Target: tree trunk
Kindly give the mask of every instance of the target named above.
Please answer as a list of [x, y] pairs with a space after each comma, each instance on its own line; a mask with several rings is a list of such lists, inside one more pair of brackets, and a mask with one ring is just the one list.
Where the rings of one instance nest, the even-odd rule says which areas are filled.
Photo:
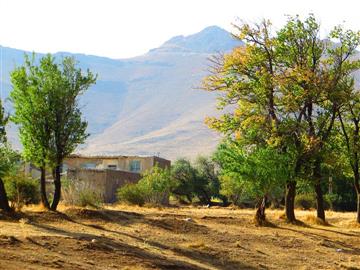
[[357, 169], [355, 173], [354, 171], [354, 183], [355, 189], [357, 196], [357, 223], [360, 223], [360, 176]]
[[317, 209], [317, 217], [324, 221], [325, 221], [325, 213], [324, 206], [323, 195], [321, 187], [321, 165], [320, 160], [316, 160], [313, 174], [314, 180], [315, 181], [314, 186], [316, 195]]
[[357, 193], [357, 223], [359, 223], [360, 225], [360, 193]]
[[50, 209], [50, 205], [48, 199], [47, 200], [46, 187], [46, 172], [45, 167], [41, 167], [40, 169], [41, 173], [40, 180], [40, 188], [41, 200], [42, 204], [45, 208]]
[[258, 206], [255, 217], [255, 221], [256, 225], [261, 226], [265, 224], [266, 218], [265, 211], [266, 207], [267, 197], [268, 196], [264, 195], [260, 202], [259, 200]]
[[61, 197], [61, 178], [60, 169], [60, 165], [58, 165], [55, 167], [54, 180], [54, 187], [55, 185], [54, 196], [53, 201], [51, 206], [51, 210], [56, 211], [57, 207]]
[[315, 184], [316, 202], [317, 204], [317, 217], [325, 221], [325, 212], [324, 207], [323, 196], [321, 187], [320, 182], [316, 183]]
[[4, 185], [4, 184], [1, 178], [0, 179], [0, 209], [5, 210], [3, 211], [10, 212], [11, 210], [11, 208], [10, 208], [6, 192]]
[[286, 217], [287, 221], [292, 223], [296, 221], [294, 209], [294, 204], [296, 193], [296, 182], [294, 181], [288, 181], [286, 187], [285, 207], [286, 213]]

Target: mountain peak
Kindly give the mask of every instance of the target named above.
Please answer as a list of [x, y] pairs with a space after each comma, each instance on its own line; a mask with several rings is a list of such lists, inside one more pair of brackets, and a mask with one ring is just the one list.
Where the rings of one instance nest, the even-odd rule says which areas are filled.
[[149, 52], [171, 52], [175, 53], [184, 52], [206, 53], [223, 52], [228, 51], [242, 44], [239, 40], [234, 39], [229, 32], [217, 26], [210, 26], [205, 28], [199, 32], [191, 35], [185, 36], [181, 35], [173, 37], [167, 41], [160, 47], [152, 50]]

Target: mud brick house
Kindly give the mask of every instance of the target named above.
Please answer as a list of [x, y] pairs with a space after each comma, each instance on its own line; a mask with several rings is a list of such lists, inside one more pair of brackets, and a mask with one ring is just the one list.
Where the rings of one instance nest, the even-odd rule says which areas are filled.
[[[169, 168], [171, 164], [171, 161], [155, 156], [124, 156], [120, 155], [116, 156], [94, 156], [72, 155], [64, 160], [62, 167], [62, 174], [72, 181], [82, 181], [86, 183], [87, 187], [97, 190], [102, 194], [105, 203], [111, 203], [116, 201], [116, 190], [127, 183], [135, 183], [140, 180], [142, 173], [156, 166], [163, 168]], [[26, 171], [35, 178], [39, 178], [40, 174], [39, 170], [30, 165]]]
[[159, 167], [163, 168], [170, 167], [171, 164], [170, 161], [156, 156], [92, 156], [72, 155], [64, 160], [63, 165], [63, 171], [70, 169], [89, 169], [104, 170], [108, 169], [113, 170], [118, 170], [130, 172], [135, 173], [141, 173], [152, 168], [157, 164]]
[[142, 173], [156, 166], [163, 168], [170, 167], [171, 163], [169, 160], [154, 156], [92, 156], [72, 155], [64, 160], [62, 170], [67, 172], [67, 178], [74, 181], [84, 181], [92, 188], [101, 192], [104, 200], [104, 202], [111, 203], [116, 201], [116, 190], [127, 183], [135, 183], [140, 180]]

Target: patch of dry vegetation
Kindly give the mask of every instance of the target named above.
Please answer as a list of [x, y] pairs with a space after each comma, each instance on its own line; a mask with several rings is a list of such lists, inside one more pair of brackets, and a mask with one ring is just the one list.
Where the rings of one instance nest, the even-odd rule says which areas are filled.
[[254, 209], [188, 207], [176, 208], [156, 208], [134, 207], [120, 205], [96, 209], [61, 207], [59, 213], [49, 212], [37, 207], [29, 207], [20, 216], [0, 220], [0, 269], [51, 269], [55, 268], [70, 269], [251, 269], [358, 269], [360, 260], [360, 227], [353, 222], [354, 213], [327, 212], [329, 225], [318, 223], [314, 218], [314, 212], [304, 211], [296, 211], [300, 225], [287, 224], [282, 218], [282, 210], [268, 210], [267, 215], [271, 227], [256, 227], [253, 223]]

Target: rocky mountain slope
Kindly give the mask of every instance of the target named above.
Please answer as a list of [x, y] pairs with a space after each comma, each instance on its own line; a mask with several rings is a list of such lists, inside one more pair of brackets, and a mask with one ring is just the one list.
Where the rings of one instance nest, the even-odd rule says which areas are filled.
[[[73, 55], [79, 62], [82, 68], [88, 68], [99, 75], [97, 84], [88, 91], [81, 99], [85, 116], [89, 123], [89, 131], [91, 135], [86, 144], [78, 150], [84, 154], [119, 154], [150, 155], [159, 154], [164, 157], [172, 159], [182, 156], [193, 158], [199, 154], [208, 154], [213, 150], [219, 139], [218, 135], [206, 127], [203, 122], [205, 117], [215, 113], [215, 95], [198, 89], [202, 78], [206, 75], [209, 63], [208, 59], [213, 53], [229, 51], [234, 47], [241, 45], [239, 41], [234, 40], [228, 32], [216, 26], [206, 28], [197, 34], [186, 36], [178, 36], [170, 39], [158, 48], [150, 50], [147, 54], [134, 58], [117, 60], [101, 57], [77, 54]], [[18, 50], [2, 47], [3, 69], [1, 84], [3, 97], [7, 97], [11, 87], [8, 72], [22, 62], [24, 52]], [[13, 128], [9, 134], [16, 145], [16, 133]], [[61, 51], [57, 56], [72, 55]], [[10, 109], [12, 105], [6, 102], [6, 106]]]

